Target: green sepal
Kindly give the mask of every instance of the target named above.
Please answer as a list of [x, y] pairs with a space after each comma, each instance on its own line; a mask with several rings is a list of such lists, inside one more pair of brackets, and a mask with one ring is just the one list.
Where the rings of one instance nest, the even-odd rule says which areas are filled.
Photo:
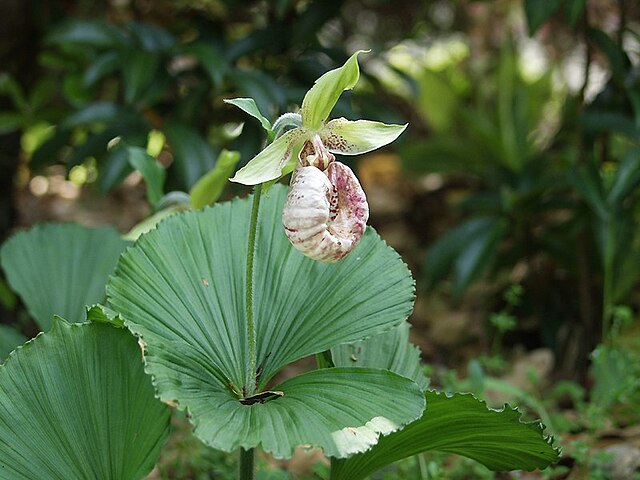
[[357, 58], [359, 54], [369, 52], [369, 50], [359, 50], [348, 59], [343, 66], [323, 74], [315, 83], [305, 96], [302, 103], [301, 112], [304, 127], [312, 131], [318, 131], [326, 120], [343, 92], [351, 89], [355, 86], [359, 79], [359, 69]]

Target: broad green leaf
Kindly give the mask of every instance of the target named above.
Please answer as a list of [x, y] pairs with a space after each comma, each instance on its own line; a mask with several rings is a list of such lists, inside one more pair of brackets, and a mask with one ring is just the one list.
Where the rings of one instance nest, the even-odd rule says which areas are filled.
[[99, 159], [99, 163], [98, 186], [101, 193], [105, 194], [122, 182], [133, 170], [129, 163], [128, 148], [119, 146], [108, 151], [103, 158]]
[[8, 354], [20, 345], [26, 342], [28, 339], [15, 329], [7, 325], [0, 324], [0, 364], [3, 363]]
[[435, 139], [446, 132], [451, 130], [457, 119], [457, 114], [463, 106], [461, 101], [463, 97], [460, 91], [460, 88], [455, 86], [450, 77], [448, 71], [435, 71], [431, 69], [425, 68], [421, 70], [418, 78], [419, 94], [416, 99], [417, 112], [424, 117], [430, 129], [432, 129], [439, 134], [432, 137]]
[[269, 145], [251, 160], [246, 165], [236, 172], [235, 176], [229, 180], [247, 185], [255, 185], [277, 179], [284, 175], [290, 160], [298, 154], [306, 138], [303, 130], [297, 128], [288, 131]]
[[228, 62], [223, 53], [211, 43], [202, 41], [198, 41], [191, 44], [184, 46], [184, 51], [193, 55], [198, 59], [203, 70], [207, 73], [215, 87], [219, 87], [222, 83], [225, 74], [229, 68]]
[[62, 45], [74, 44], [93, 47], [103, 47], [108, 48], [122, 45], [126, 40], [123, 34], [115, 27], [105, 22], [99, 21], [71, 21], [63, 24], [52, 31], [46, 38], [46, 43]]
[[366, 153], [386, 145], [396, 140], [401, 133], [406, 129], [407, 125], [390, 125], [379, 122], [364, 120], [350, 121], [343, 118], [330, 120], [322, 131], [321, 136], [324, 144], [328, 147], [331, 152], [346, 155], [356, 155]]
[[552, 445], [552, 439], [543, 435], [543, 426], [538, 422], [521, 422], [519, 411], [508, 406], [499, 411], [488, 409], [485, 403], [468, 394], [456, 394], [450, 397], [444, 394], [430, 391], [426, 393], [427, 408], [422, 418], [400, 431], [381, 438], [376, 446], [367, 452], [334, 463], [331, 474], [331, 480], [360, 480], [383, 467], [401, 459], [427, 451], [437, 451], [457, 454], [476, 460], [492, 470], [531, 470], [544, 468], [558, 460], [559, 450]]
[[214, 167], [216, 157], [212, 148], [202, 136], [198, 132], [188, 125], [177, 122], [168, 122], [164, 127], [163, 131], [172, 149], [174, 156], [174, 163], [172, 166], [177, 176], [180, 187], [186, 191], [194, 185], [200, 177]]
[[126, 243], [113, 228], [104, 228], [91, 229], [75, 224], [41, 224], [29, 230], [18, 233], [5, 242], [0, 250], [0, 260], [10, 285], [22, 298], [32, 316], [43, 330], [48, 330], [54, 314], [62, 315], [74, 322], [81, 322], [85, 320], [84, 308], [86, 304], [92, 304], [104, 300], [107, 279]]
[[158, 161], [148, 154], [145, 149], [138, 147], [128, 147], [128, 160], [132, 167], [140, 172], [145, 181], [147, 189], [147, 197], [151, 206], [155, 208], [163, 195], [163, 187], [166, 176], [166, 172], [164, 168]]
[[222, 193], [228, 181], [229, 176], [233, 173], [234, 169], [240, 158], [240, 153], [236, 151], [232, 151], [222, 150], [216, 161], [215, 167], [209, 172], [199, 179], [190, 192], [191, 201], [193, 208], [198, 209], [216, 202]]
[[168, 31], [150, 23], [136, 22], [131, 22], [126, 25], [133, 35], [138, 41], [139, 45], [144, 49], [151, 52], [160, 52], [165, 51], [173, 47], [176, 42], [175, 37]]
[[[272, 389], [284, 394], [267, 400], [262, 404], [244, 405], [226, 388], [211, 382], [206, 365], [202, 365], [199, 376], [181, 376], [183, 383], [175, 393], [181, 397], [180, 407], [188, 407], [198, 437], [213, 448], [229, 452], [241, 446], [247, 448], [258, 446], [277, 458], [290, 458], [296, 446], [305, 445], [321, 447], [326, 455], [342, 458], [354, 453], [365, 451], [375, 443], [380, 433], [390, 433], [408, 422], [409, 418], [419, 418], [424, 408], [424, 401], [418, 387], [411, 381], [398, 375], [382, 370], [358, 368], [337, 368], [312, 371], [290, 379]], [[165, 385], [163, 378], [154, 375], [156, 386], [162, 392]], [[154, 360], [147, 355], [147, 371], [155, 370]]]
[[103, 101], [93, 103], [73, 113], [62, 122], [61, 126], [68, 129], [82, 125], [97, 123], [121, 121], [126, 117], [130, 117], [128, 111], [122, 107], [112, 102]]
[[420, 350], [409, 342], [409, 332], [410, 326], [409, 322], [404, 322], [392, 330], [355, 343], [341, 345], [330, 350], [334, 366], [343, 366], [379, 368], [391, 371], [414, 381], [424, 391], [430, 382], [425, 376], [420, 361]]
[[274, 133], [270, 122], [267, 118], [263, 116], [254, 100], [251, 98], [235, 98], [233, 99], [224, 99], [224, 102], [236, 106], [259, 121], [264, 129], [267, 133], [270, 140], [273, 140]]
[[[248, 347], [246, 327], [245, 285], [247, 245], [251, 200], [245, 199], [216, 205], [201, 211], [174, 215], [140, 238], [135, 245], [123, 254], [108, 287], [109, 302], [123, 318], [128, 328], [142, 339], [146, 346], [147, 372], [153, 375], [161, 398], [189, 409], [195, 424], [208, 423], [198, 434], [207, 442], [218, 447], [217, 432], [228, 422], [223, 414], [209, 418], [210, 409], [217, 409], [222, 399], [239, 404], [230, 390], [239, 392], [254, 372], [248, 372]], [[254, 313], [256, 321], [257, 358], [261, 373], [257, 382], [258, 391], [262, 390], [275, 373], [294, 360], [326, 350], [340, 343], [353, 342], [389, 329], [403, 322], [411, 311], [413, 300], [413, 282], [407, 268], [398, 256], [369, 228], [359, 245], [348, 257], [334, 264], [314, 262], [292, 248], [284, 234], [281, 218], [287, 188], [277, 184], [263, 198], [259, 218], [254, 277]], [[203, 385], [196, 403], [186, 383]], [[278, 455], [284, 455], [290, 446], [279, 446]], [[237, 443], [246, 434], [238, 429]]]
[[160, 64], [161, 57], [157, 53], [141, 50], [132, 50], [127, 50], [127, 53], [122, 60], [121, 66], [124, 86], [125, 100], [126, 104], [131, 104], [138, 100], [142, 94], [154, 79], [157, 75]]
[[524, 0], [524, 9], [529, 29], [529, 35], [533, 36], [542, 25], [559, 9], [562, 4], [562, 0]]
[[330, 71], [318, 78], [313, 86], [306, 94], [302, 102], [301, 113], [303, 120], [303, 126], [313, 131], [318, 131], [326, 120], [333, 109], [343, 91], [352, 89], [358, 81], [359, 77], [359, 68], [357, 60], [358, 55], [368, 51], [360, 50], [353, 54], [342, 67]]
[[139, 348], [134, 338], [125, 330], [98, 323], [71, 324], [57, 317], [50, 332], [41, 334], [13, 352], [0, 370], [0, 479], [12, 480], [103, 479], [142, 479], [153, 468], [169, 430], [170, 410], [155, 398], [150, 379], [144, 373]]
[[100, 80], [106, 75], [115, 71], [120, 67], [121, 61], [121, 56], [119, 52], [115, 51], [107, 51], [97, 57], [93, 63], [89, 65], [84, 74], [83, 79], [83, 85], [87, 88], [92, 86]]

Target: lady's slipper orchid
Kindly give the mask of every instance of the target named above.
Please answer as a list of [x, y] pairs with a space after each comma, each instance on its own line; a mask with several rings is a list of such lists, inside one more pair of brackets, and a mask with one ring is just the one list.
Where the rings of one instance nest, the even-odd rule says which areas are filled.
[[[326, 121], [342, 92], [353, 88], [359, 79], [358, 54], [363, 52], [356, 52], [342, 67], [328, 72], [320, 77], [304, 97], [300, 113], [301, 125], [286, 131], [238, 171], [231, 181], [251, 185], [273, 181], [297, 169], [292, 179], [291, 190], [284, 208], [283, 219], [288, 236], [294, 246], [312, 258], [324, 261], [335, 261], [349, 253], [358, 242], [365, 230], [368, 213], [366, 198], [356, 177], [349, 168], [335, 160], [334, 154], [355, 155], [369, 152], [392, 142], [404, 131], [407, 125], [389, 125], [378, 122], [363, 120], [350, 121], [344, 118]], [[234, 99], [229, 101], [260, 120], [271, 138], [275, 135], [269, 123], [260, 113], [251, 99]]]

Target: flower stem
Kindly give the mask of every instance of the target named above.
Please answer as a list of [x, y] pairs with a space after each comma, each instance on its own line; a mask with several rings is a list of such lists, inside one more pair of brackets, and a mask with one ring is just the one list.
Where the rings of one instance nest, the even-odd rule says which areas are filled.
[[240, 451], [239, 478], [241, 480], [254, 480], [254, 457], [255, 449], [251, 448], [247, 450], [241, 448]]
[[257, 227], [260, 200], [262, 191], [262, 184], [255, 186], [254, 192], [250, 222], [247, 257], [246, 274], [246, 302], [247, 324], [249, 367], [247, 374], [245, 389], [246, 396], [255, 394], [256, 380], [257, 356], [256, 346], [257, 344], [253, 310], [253, 289], [254, 261], [256, 245]]

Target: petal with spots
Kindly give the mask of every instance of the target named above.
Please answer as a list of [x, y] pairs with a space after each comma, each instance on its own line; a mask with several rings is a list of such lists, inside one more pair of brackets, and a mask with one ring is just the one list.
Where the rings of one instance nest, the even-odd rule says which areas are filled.
[[320, 133], [323, 142], [330, 152], [345, 155], [356, 155], [366, 153], [386, 145], [392, 142], [406, 129], [407, 125], [391, 125], [373, 121], [364, 120], [350, 121], [344, 118], [340, 118], [329, 121]]

